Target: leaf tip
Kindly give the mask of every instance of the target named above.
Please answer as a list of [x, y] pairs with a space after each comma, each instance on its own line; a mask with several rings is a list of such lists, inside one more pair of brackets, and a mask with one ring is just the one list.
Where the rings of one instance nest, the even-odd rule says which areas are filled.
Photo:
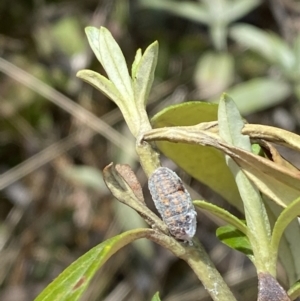
[[101, 34], [102, 33], [109, 33], [110, 35], [110, 31], [106, 28], [107, 27], [101, 26], [99, 30]]
[[82, 73], [84, 72], [81, 72], [85, 70], [80, 70], [76, 73], [76, 77], [81, 78], [82, 78]]
[[231, 100], [232, 100], [230, 96], [229, 96], [226, 92], [222, 93], [220, 102], [221, 101], [227, 102]]
[[85, 27], [85, 33], [87, 34], [91, 31], [97, 29], [97, 28], [92, 26], [89, 26]]
[[79, 70], [76, 74], [76, 78], [77, 77], [81, 79], [85, 79], [88, 74], [89, 76], [89, 73], [93, 72], [93, 71], [86, 69], [81, 69], [83, 70]]

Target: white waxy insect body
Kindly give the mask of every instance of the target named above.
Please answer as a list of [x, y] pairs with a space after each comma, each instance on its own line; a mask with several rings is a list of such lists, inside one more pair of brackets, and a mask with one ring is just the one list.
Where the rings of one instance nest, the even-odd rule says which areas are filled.
[[194, 208], [190, 195], [184, 186], [182, 181], [175, 172], [165, 167], [159, 167], [150, 177], [148, 183], [149, 189], [156, 207], [162, 218], [168, 227], [171, 235], [180, 240], [191, 241], [195, 234], [196, 228], [196, 216], [197, 214]]

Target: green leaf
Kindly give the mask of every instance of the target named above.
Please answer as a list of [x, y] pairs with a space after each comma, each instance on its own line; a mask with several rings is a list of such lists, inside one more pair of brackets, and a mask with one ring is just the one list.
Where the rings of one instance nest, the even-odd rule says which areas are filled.
[[220, 137], [224, 139], [227, 143], [251, 152], [251, 145], [249, 137], [241, 134], [242, 129], [245, 123], [244, 122], [237, 107], [232, 99], [225, 94], [224, 94], [221, 99], [219, 104], [218, 113], [219, 133]]
[[[289, 225], [287, 230], [283, 232], [282, 237], [280, 242], [279, 257], [280, 260], [285, 269], [290, 285], [300, 278], [300, 256], [299, 258], [300, 250], [300, 240], [299, 223], [297, 219], [294, 219]], [[264, 200], [268, 209], [268, 214], [274, 226], [279, 216], [282, 212], [282, 208], [275, 203], [271, 200], [265, 197], [264, 196]]]
[[226, 225], [226, 226], [219, 227], [216, 232], [217, 237], [226, 245], [233, 249], [237, 250], [245, 254], [252, 260], [254, 259], [253, 257], [253, 253], [250, 242], [249, 241], [245, 234], [234, 227], [234, 226], [230, 225]]
[[159, 292], [158, 292], [152, 297], [151, 301], [161, 301], [160, 297], [159, 296]]
[[276, 64], [282, 68], [286, 72], [293, 70], [295, 62], [294, 54], [287, 43], [277, 35], [270, 33], [253, 26], [245, 24], [239, 24], [232, 27], [230, 31], [230, 36], [239, 43], [242, 44], [259, 53], [263, 56], [270, 62]]
[[[226, 164], [224, 157], [221, 152], [213, 148], [195, 145], [191, 145], [182, 143], [172, 143], [165, 141], [156, 142], [158, 147], [166, 156], [170, 158], [188, 173], [224, 197], [229, 203], [243, 211], [243, 209], [239, 193], [233, 177], [229, 169]], [[213, 121], [217, 120], [217, 113], [218, 105], [201, 102], [188, 102], [182, 104], [171, 106], [161, 111], [152, 118], [152, 123], [154, 128], [159, 128], [169, 126], [183, 126], [194, 125], [199, 123]]]
[[172, 1], [164, 0], [165, 1], [157, 0], [140, 0], [139, 3], [144, 7], [156, 9], [163, 10], [176, 15], [198, 23], [210, 24], [210, 17], [208, 9], [205, 5], [201, 3], [197, 3], [189, 1], [179, 2]]
[[[256, 263], [256, 267], [259, 272], [271, 272], [271, 274], [276, 273], [273, 271], [275, 263], [269, 253], [270, 225], [266, 211], [258, 190], [250, 180], [246, 176], [239, 166], [234, 161], [231, 157], [226, 156], [226, 160], [235, 178], [241, 196], [244, 204], [246, 221], [249, 230], [248, 232], [248, 236], [252, 246]], [[251, 153], [251, 146], [249, 137], [241, 134], [244, 123], [236, 106], [233, 100], [225, 94], [220, 100], [218, 113], [219, 133], [220, 137], [224, 139], [227, 143], [245, 150]]]
[[[231, 96], [234, 100], [241, 114], [250, 114], [274, 106], [283, 101], [290, 95], [292, 91], [290, 86], [286, 83], [282, 81], [269, 78], [255, 78], [243, 83], [236, 85], [231, 88], [227, 90], [227, 94]], [[218, 102], [220, 99], [215, 99], [212, 101]]]
[[192, 202], [195, 206], [207, 211], [222, 219], [224, 221], [228, 223], [246, 235], [247, 235], [247, 226], [243, 222], [226, 210], [220, 207], [208, 202], [199, 200], [197, 200]]
[[110, 32], [105, 28], [101, 27], [99, 31], [100, 32], [99, 39], [100, 49], [101, 63], [107, 74], [109, 78], [114, 84], [118, 89], [120, 94], [129, 102], [134, 101], [134, 97], [131, 80], [126, 63], [125, 59], [121, 50], [119, 46], [112, 36]]
[[300, 296], [300, 280], [298, 280], [298, 281], [294, 283], [288, 291], [287, 293], [291, 300], [295, 300], [296, 298]]
[[[52, 27], [50, 24], [50, 30], [51, 30], [50, 34], [52, 34], [55, 40], [55, 44], [59, 46], [60, 50], [64, 52], [71, 57], [71, 56], [83, 51], [84, 47], [84, 40], [82, 34], [82, 30], [79, 19], [75, 15], [66, 16], [53, 24], [51, 21]], [[48, 40], [52, 40], [53, 44], [53, 40], [51, 38]]]
[[135, 75], [133, 79], [133, 83], [136, 103], [139, 108], [140, 108], [141, 112], [145, 107], [153, 82], [154, 78], [154, 74], [157, 62], [158, 52], [158, 42], [154, 42], [146, 49], [136, 68]]
[[124, 101], [123, 98], [119, 92], [116, 87], [110, 80], [98, 73], [94, 71], [90, 70], [80, 70], [82, 71], [78, 71], [77, 76], [91, 85], [102, 92], [105, 95], [113, 101], [120, 107]]
[[123, 116], [131, 132], [134, 133], [136, 132], [136, 126], [134, 118], [135, 117], [130, 110], [129, 106], [126, 105], [126, 100], [124, 100], [122, 95], [119, 92], [114, 84], [109, 80], [103, 76], [98, 73], [91, 70], [82, 70], [77, 73], [77, 76], [94, 87], [99, 90], [105, 95], [117, 104], [122, 113]]
[[90, 46], [92, 49], [98, 60], [103, 66], [100, 52], [99, 37], [99, 30], [98, 28], [89, 26], [90, 27], [86, 27], [85, 30]]
[[134, 61], [132, 65], [131, 74], [132, 79], [134, 79], [136, 75], [136, 72], [138, 64], [139, 64], [142, 57], [142, 50], [140, 49], [138, 49], [136, 53]]
[[240, 1], [235, 1], [227, 2], [228, 4], [226, 9], [224, 13], [224, 17], [226, 18], [228, 23], [230, 23], [239, 19], [246, 15], [255, 8], [262, 3], [261, 2], [260, 0], [238, 0]]
[[78, 300], [87, 288], [92, 278], [99, 268], [116, 252], [128, 244], [140, 238], [146, 237], [147, 234], [153, 230], [148, 229], [136, 229], [121, 234], [109, 239], [93, 248], [74, 262], [67, 268], [49, 285], [42, 292], [34, 301], [74, 301]]
[[293, 75], [295, 80], [297, 80], [299, 78], [300, 72], [300, 34], [299, 34], [295, 37], [294, 41], [293, 50], [295, 58], [294, 73]]
[[271, 244], [271, 247], [273, 251], [277, 253], [279, 248], [279, 244], [284, 231], [291, 222], [296, 219], [297, 216], [300, 215], [300, 197], [299, 197], [282, 211], [277, 220], [273, 229]]
[[213, 96], [218, 95], [224, 91], [233, 81], [234, 77], [234, 62], [233, 58], [230, 54], [226, 53], [217, 53], [210, 51], [202, 55], [199, 59], [195, 69], [194, 76], [194, 80], [197, 87], [201, 92], [201, 95], [205, 98], [209, 98]]

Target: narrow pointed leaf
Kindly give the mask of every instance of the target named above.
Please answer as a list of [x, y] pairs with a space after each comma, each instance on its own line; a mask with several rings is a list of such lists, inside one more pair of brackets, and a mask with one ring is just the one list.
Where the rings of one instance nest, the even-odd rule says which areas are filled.
[[[299, 224], [296, 218], [289, 225], [287, 231], [284, 231], [283, 235], [280, 242], [280, 247], [278, 252], [278, 256], [280, 261], [285, 269], [288, 279], [290, 285], [294, 283], [298, 279], [300, 279], [300, 256], [299, 258], [300, 250], [300, 239]], [[273, 225], [276, 223], [278, 217], [282, 212], [282, 208], [268, 198], [264, 196], [264, 201], [268, 210], [268, 214]]]
[[77, 76], [97, 89], [113, 101], [120, 107], [122, 104], [123, 100], [121, 95], [115, 86], [110, 80], [98, 73], [94, 71], [90, 70], [82, 70], [77, 73]]
[[284, 231], [285, 231], [288, 225], [300, 215], [300, 197], [299, 197], [287, 207], [285, 208], [279, 216], [277, 220], [273, 229], [271, 244], [271, 247], [276, 253], [279, 248], [279, 244]]
[[154, 230], [146, 229], [135, 229], [116, 236], [107, 240], [93, 248], [74, 262], [57, 277], [34, 301], [74, 301], [78, 300], [87, 288], [91, 280], [99, 268], [116, 252], [128, 244], [140, 238], [145, 237]]
[[151, 301], [161, 301], [160, 297], [159, 296], [159, 292], [158, 292], [152, 297]]
[[230, 31], [230, 36], [239, 43], [244, 45], [258, 52], [262, 55], [268, 60], [272, 63], [276, 64], [281, 67], [285, 71], [289, 71], [293, 69], [295, 63], [295, 59], [294, 54], [287, 43], [277, 35], [270, 33], [253, 26], [244, 24], [239, 24], [232, 27]]
[[117, 104], [122, 113], [123, 117], [125, 120], [129, 128], [133, 135], [136, 135], [138, 127], [137, 124], [140, 122], [136, 120], [137, 116], [136, 111], [134, 113], [135, 107], [131, 107], [126, 104], [126, 101], [116, 88], [114, 84], [109, 80], [103, 76], [98, 73], [91, 70], [82, 70], [77, 73], [77, 76], [94, 87], [99, 90], [105, 95]]
[[241, 18], [247, 14], [259, 5], [262, 2], [259, 0], [238, 0], [240, 1], [235, 1], [230, 3], [225, 11], [225, 15], [224, 18], [226, 18], [227, 22], [230, 23], [237, 20]]
[[228, 226], [219, 227], [216, 232], [217, 237], [225, 244], [231, 248], [239, 251], [247, 255], [252, 261], [254, 260], [253, 253], [250, 242], [243, 232], [240, 231], [234, 227], [230, 225], [226, 225]]
[[[238, 186], [239, 191], [242, 198], [245, 210], [245, 215], [249, 232], [249, 237], [253, 250], [256, 262], [256, 266], [259, 271], [271, 271], [273, 272], [274, 261], [268, 262], [269, 254], [270, 226], [265, 207], [263, 203], [258, 190], [245, 175], [242, 169], [235, 163], [231, 157], [226, 156], [227, 163], [235, 177], [236, 182]], [[244, 122], [233, 100], [225, 94], [220, 100], [218, 113], [219, 131], [220, 137], [224, 139], [227, 143], [245, 150], [251, 153], [251, 146], [249, 137], [240, 133], [244, 125]]]
[[154, 74], [157, 62], [158, 52], [158, 43], [154, 42], [146, 49], [136, 68], [135, 76], [133, 79], [134, 91], [135, 95], [135, 99], [138, 107], [142, 110], [144, 109], [153, 83], [154, 78]]
[[132, 79], [134, 79], [136, 75], [137, 66], [138, 66], [142, 57], [142, 53], [141, 49], [138, 49], [136, 53], [134, 61], [132, 65], [131, 74]]
[[199, 200], [193, 201], [193, 203], [196, 207], [197, 207], [210, 212], [211, 213], [220, 218], [224, 221], [233, 226], [240, 231], [246, 235], [247, 235], [247, 226], [243, 222], [226, 210], [220, 207], [208, 202]]
[[[236, 85], [231, 88], [227, 89], [227, 94], [231, 96], [234, 100], [239, 110], [242, 115], [249, 114], [272, 107], [282, 102], [291, 94], [292, 90], [289, 84], [281, 80], [269, 78], [255, 78], [245, 82]], [[219, 102], [219, 98], [211, 100], [214, 102]]]
[[291, 299], [291, 300], [295, 300], [298, 297], [300, 297], [300, 280], [298, 280], [298, 281], [294, 283], [288, 291], [288, 294]]
[[202, 55], [199, 60], [196, 66], [194, 74], [194, 80], [197, 87], [201, 92], [202, 97], [207, 98], [212, 97], [221, 93], [233, 82], [234, 76], [234, 62], [233, 58], [230, 54], [226, 53], [217, 53], [210, 51]]
[[196, 3], [191, 1], [177, 2], [175, 6], [174, 1], [170, 1], [166, 0], [163, 1], [159, 0], [139, 0], [140, 4], [144, 7], [162, 10], [196, 22], [199, 23], [210, 24], [210, 17], [208, 9], [205, 4], [200, 3]]
[[100, 52], [99, 37], [99, 35], [100, 33], [98, 28], [89, 26], [90, 27], [86, 27], [85, 30], [90, 46], [92, 49], [98, 60], [103, 66]]
[[298, 33], [294, 40], [293, 51], [295, 58], [294, 73], [294, 77], [295, 79], [299, 78], [300, 70], [300, 34]]
[[130, 102], [134, 100], [132, 85], [131, 80], [126, 63], [125, 59], [121, 50], [119, 46], [114, 39], [109, 31], [105, 28], [101, 26], [100, 31], [99, 41], [100, 47], [100, 54], [102, 62], [102, 65], [106, 72], [109, 78], [114, 84], [118, 89], [125, 99]]
[[249, 137], [241, 134], [242, 129], [245, 124], [233, 100], [225, 94], [224, 94], [221, 99], [219, 104], [218, 115], [219, 131], [220, 137], [224, 139], [227, 143], [245, 150], [251, 152], [251, 145]]

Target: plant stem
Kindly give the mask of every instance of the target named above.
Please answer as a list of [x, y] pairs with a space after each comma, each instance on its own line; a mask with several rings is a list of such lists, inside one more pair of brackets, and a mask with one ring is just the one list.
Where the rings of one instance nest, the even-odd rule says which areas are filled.
[[148, 142], [141, 142], [141, 140], [137, 139], [136, 147], [136, 151], [138, 155], [141, 165], [148, 178], [158, 167], [160, 167], [159, 155], [152, 147]]
[[173, 238], [165, 235], [161, 233], [156, 232], [149, 235], [148, 234], [148, 238], [161, 245], [170, 251], [176, 256], [184, 260], [190, 266], [209, 294], [214, 301], [237, 301], [222, 277], [215, 267], [208, 255], [201, 244], [197, 241], [193, 240], [194, 245], [190, 246], [186, 244], [178, 242]]
[[210, 258], [204, 249], [204, 247], [199, 243], [197, 243], [196, 247], [191, 249], [182, 257], [189, 265], [193, 270], [199, 279], [203, 284], [210, 295], [215, 301], [221, 301], [225, 300], [228, 301], [232, 301], [236, 300], [223, 278], [215, 267]]
[[144, 112], [140, 112], [140, 127], [139, 131], [140, 135], [137, 137], [136, 142], [136, 151], [138, 155], [141, 165], [148, 178], [159, 166], [160, 168], [159, 152], [155, 151], [151, 144], [147, 142], [142, 140], [144, 133], [152, 129], [151, 125], [147, 116], [146, 111], [142, 111]]

